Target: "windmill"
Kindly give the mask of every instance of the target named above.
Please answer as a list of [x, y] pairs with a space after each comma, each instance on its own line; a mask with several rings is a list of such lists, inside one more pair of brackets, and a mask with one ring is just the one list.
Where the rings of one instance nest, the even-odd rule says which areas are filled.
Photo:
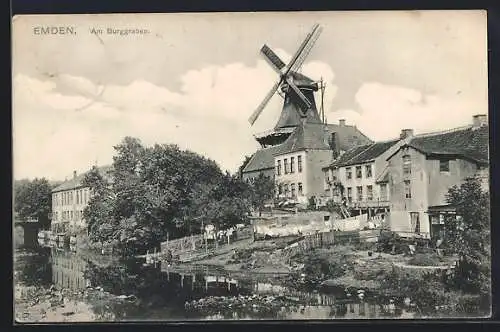
[[280, 87], [285, 99], [280, 119], [275, 127], [275, 131], [284, 128], [297, 126], [302, 118], [307, 120], [305, 121], [321, 123], [315, 104], [313, 92], [318, 90], [318, 84], [309, 78], [299, 72], [301, 67], [321, 33], [322, 28], [317, 24], [315, 24], [287, 65], [274, 53], [270, 47], [265, 44], [261, 49], [261, 53], [274, 70], [279, 74], [279, 78], [265, 97], [250, 117], [248, 122], [253, 125], [276, 92]]

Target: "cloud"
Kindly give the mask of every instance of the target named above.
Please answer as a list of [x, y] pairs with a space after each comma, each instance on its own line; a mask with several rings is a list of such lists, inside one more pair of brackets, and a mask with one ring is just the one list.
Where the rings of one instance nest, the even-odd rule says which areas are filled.
[[346, 119], [348, 123], [355, 124], [364, 133], [374, 140], [382, 140], [397, 137], [402, 128], [413, 128], [417, 134], [463, 126], [471, 123], [473, 114], [488, 114], [487, 100], [475, 99], [467, 99], [459, 95], [427, 95], [417, 90], [404, 87], [384, 84], [377, 82], [371, 82], [362, 84], [355, 96], [358, 110], [344, 109], [328, 113], [328, 121], [337, 121], [341, 119]]
[[[114, 147], [125, 135], [138, 137], [147, 145], [158, 143], [174, 143], [202, 154], [217, 161], [222, 168], [235, 171], [245, 156], [252, 153], [259, 147], [252, 134], [273, 128], [279, 116], [283, 100], [276, 94], [254, 126], [250, 126], [247, 119], [279, 77], [264, 60], [259, 60], [254, 67], [239, 62], [218, 66], [212, 65], [188, 71], [179, 77], [181, 84], [180, 91], [176, 92], [141, 79], [136, 80], [127, 85], [113, 85], [92, 82], [84, 77], [62, 74], [45, 81], [19, 74], [14, 77], [14, 178], [43, 176], [53, 179], [63, 179], [74, 170], [85, 172], [96, 159], [101, 164], [111, 163]], [[320, 62], [304, 63], [302, 72], [317, 81], [322, 76], [329, 81], [328, 86], [333, 87], [334, 73], [327, 64]], [[291, 58], [286, 52], [279, 51], [284, 60]], [[334, 93], [329, 93], [328, 100], [333, 99]]]

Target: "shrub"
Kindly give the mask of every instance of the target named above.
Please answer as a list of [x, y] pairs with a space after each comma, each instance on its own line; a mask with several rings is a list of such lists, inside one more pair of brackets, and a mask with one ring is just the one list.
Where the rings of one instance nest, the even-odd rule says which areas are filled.
[[441, 257], [434, 253], [430, 254], [421, 254], [417, 253], [416, 255], [411, 258], [408, 262], [409, 265], [422, 266], [438, 266], [442, 265], [443, 261]]

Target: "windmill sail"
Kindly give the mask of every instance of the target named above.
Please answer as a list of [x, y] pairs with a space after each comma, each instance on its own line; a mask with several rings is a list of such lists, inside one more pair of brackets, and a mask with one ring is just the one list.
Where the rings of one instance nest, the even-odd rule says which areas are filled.
[[322, 27], [319, 27], [315, 30], [314, 30], [311, 37], [300, 54], [298, 58], [292, 67], [292, 71], [296, 71], [301, 67], [309, 53], [319, 37], [322, 31]]
[[284, 75], [288, 75], [288, 74], [292, 69], [295, 63], [300, 56], [317, 29], [319, 28], [319, 24], [315, 24], [313, 28], [311, 33], [308, 34], [308, 35], [302, 43], [297, 51], [292, 58], [290, 62], [287, 66], [287, 68], [284, 74]]
[[264, 45], [261, 49], [261, 53], [263, 54], [265, 58], [278, 73], [281, 74], [281, 69], [282, 69], [286, 66], [284, 62], [266, 45]]
[[281, 83], [281, 79], [280, 81], [276, 82], [264, 99], [254, 112], [250, 117], [248, 121], [253, 125], [256, 120], [262, 112], [265, 107], [273, 96]]
[[[273, 86], [264, 99], [249, 118], [248, 120], [252, 126], [253, 125], [264, 109], [272, 97], [276, 92], [282, 83], [286, 81], [289, 87], [288, 92], [284, 93], [291, 93], [292, 99], [296, 101], [296, 110], [299, 116], [303, 117], [307, 116], [309, 110], [313, 105], [309, 99], [304, 94], [294, 82], [294, 78], [296, 74], [297, 69], [300, 68], [321, 33], [321, 27], [316, 23], [311, 31], [306, 37], [290, 61], [287, 66], [266, 44], [261, 49], [261, 53], [275, 71], [280, 74], [280, 80]], [[297, 84], [301, 87], [301, 81]]]
[[300, 106], [301, 112], [301, 116], [305, 116], [305, 112], [311, 107], [311, 103], [304, 95], [300, 90], [293, 82], [291, 79], [286, 80], [288, 84], [292, 89], [296, 95], [299, 103], [301, 107]]

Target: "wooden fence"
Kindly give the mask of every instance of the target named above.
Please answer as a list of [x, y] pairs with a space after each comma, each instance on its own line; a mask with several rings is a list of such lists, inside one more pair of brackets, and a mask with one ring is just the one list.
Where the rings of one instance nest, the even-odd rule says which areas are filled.
[[[202, 234], [190, 236], [169, 241], [161, 242], [160, 249], [162, 255], [166, 254], [169, 249], [173, 255], [188, 256], [196, 256], [197, 254], [204, 255], [205, 250], [211, 251], [219, 247], [221, 248], [228, 245], [225, 238], [216, 245], [214, 240], [208, 240], [206, 243]], [[247, 239], [251, 237], [251, 233], [248, 227], [237, 231], [234, 233], [233, 240], [228, 244], [231, 244], [235, 241]]]
[[311, 249], [320, 248], [326, 246], [331, 245], [335, 243], [335, 231], [326, 232], [318, 233], [311, 235], [304, 236], [304, 238], [299, 241], [294, 243], [286, 248], [284, 249], [293, 254], [311, 250]]

